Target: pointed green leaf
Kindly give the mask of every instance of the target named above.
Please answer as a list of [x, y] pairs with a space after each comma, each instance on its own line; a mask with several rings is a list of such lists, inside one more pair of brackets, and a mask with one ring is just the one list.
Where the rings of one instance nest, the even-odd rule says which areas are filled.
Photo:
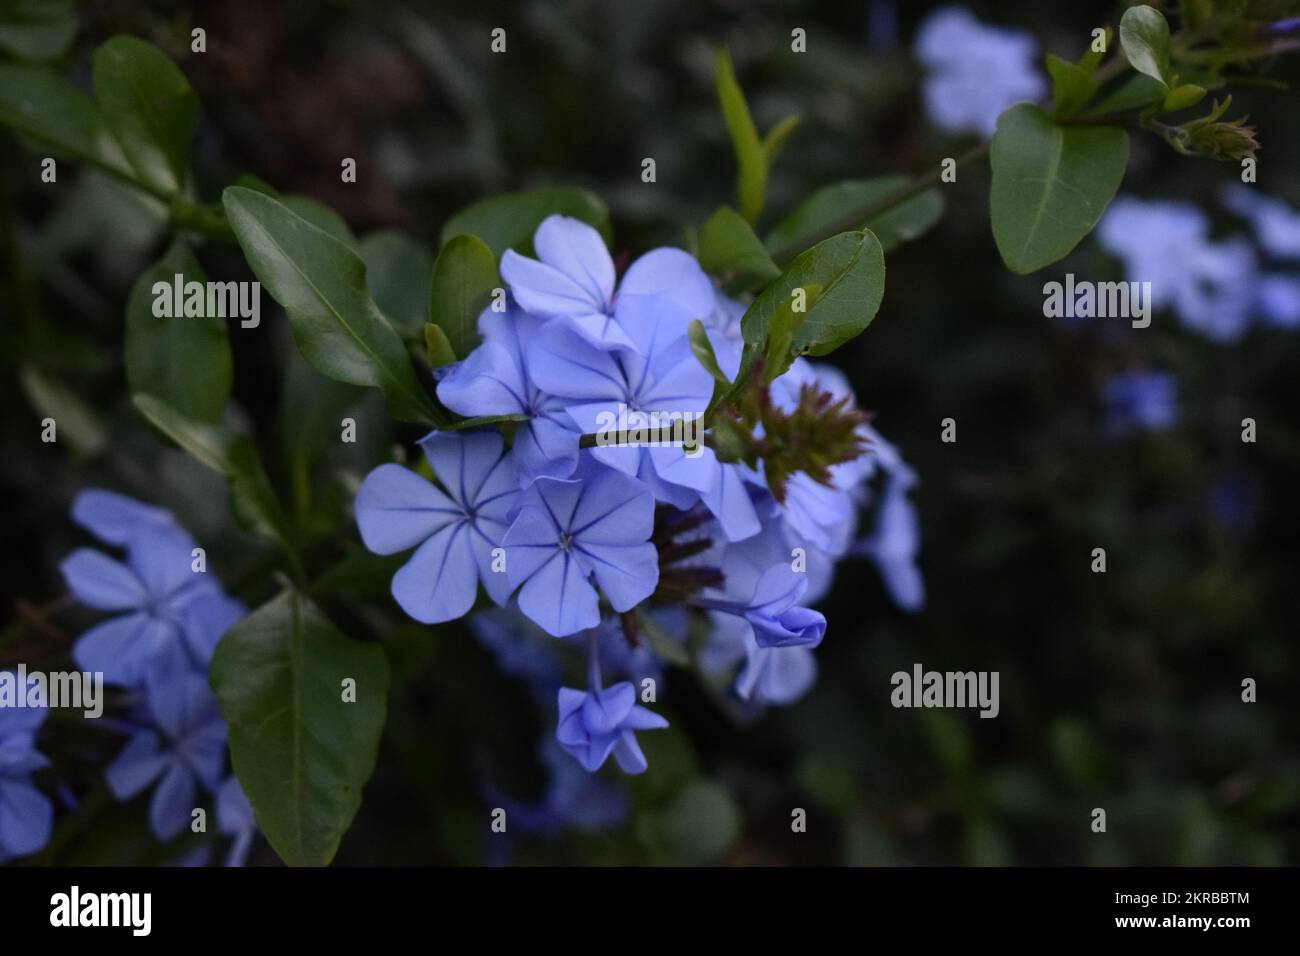
[[104, 118], [139, 179], [160, 192], [172, 194], [181, 192], [198, 110], [198, 100], [182, 72], [160, 49], [134, 37], [122, 35], [112, 38], [97, 49], [92, 59], [94, 92]]
[[701, 227], [699, 237], [699, 259], [703, 270], [715, 276], [735, 276], [762, 284], [780, 274], [779, 269], [746, 220], [730, 207], [725, 206], [718, 209]]
[[270, 295], [286, 309], [298, 347], [310, 364], [326, 375], [347, 383], [382, 388], [389, 413], [400, 420], [426, 424], [435, 423], [437, 414], [426, 393], [421, 389], [401, 338], [370, 299], [366, 286], [365, 267], [359, 256], [345, 244], [299, 216], [275, 198], [241, 187], [228, 187], [222, 195], [227, 217], [252, 269]]
[[77, 158], [130, 176], [130, 169], [92, 99], [49, 68], [20, 64], [0, 64], [0, 123], [50, 149], [55, 155]]
[[1050, 53], [1046, 59], [1047, 70], [1052, 80], [1053, 94], [1053, 115], [1058, 118], [1071, 116], [1088, 103], [1096, 92], [1097, 86], [1089, 69], [1066, 61]]
[[773, 163], [801, 122], [801, 117], [793, 114], [784, 118], [769, 130], [762, 140], [762, 144], [766, 166], [770, 170]]
[[223, 426], [201, 422], [184, 415], [159, 398], [145, 394], [134, 394], [132, 400], [137, 410], [152, 424], [202, 464], [224, 475], [230, 483], [232, 511], [242, 527], [276, 541], [296, 561], [287, 519], [250, 438], [246, 435]]
[[[785, 249], [801, 249], [848, 212], [866, 206], [908, 185], [911, 181], [905, 176], [892, 175], [867, 179], [846, 180], [818, 189], [779, 223], [766, 237], [767, 248], [775, 253]], [[937, 189], [929, 189], [872, 218], [863, 225], [874, 233], [885, 253], [916, 238], [934, 225], [942, 215], [944, 206], [942, 196]]]
[[[315, 605], [295, 591], [286, 591], [232, 627], [219, 643], [211, 664], [210, 680], [227, 723], [233, 769], [253, 809], [258, 827], [288, 865], [326, 865], [332, 860], [361, 803], [362, 790], [373, 771], [386, 715], [390, 671], [382, 647], [345, 638]], [[355, 700], [345, 700], [345, 681], [354, 682]]]
[[725, 48], [720, 48], [715, 56], [714, 67], [715, 87], [736, 157], [738, 172], [738, 203], [741, 213], [749, 223], [755, 223], [762, 209], [766, 185], [767, 166], [766, 155], [748, 108], [742, 91], [736, 79], [731, 59]]
[[60, 56], [67, 50], [76, 32], [76, 8], [73, 0], [0, 0], [0, 48], [20, 58], [34, 60], [46, 60]]
[[394, 231], [380, 231], [369, 235], [359, 244], [358, 251], [366, 266], [367, 287], [372, 298], [382, 311], [404, 335], [418, 335], [426, 322], [428, 296], [435, 257], [423, 244], [402, 233]]
[[461, 235], [453, 238], [444, 245], [434, 265], [428, 303], [428, 320], [442, 329], [455, 355], [466, 357], [478, 343], [477, 319], [492, 299], [494, 291], [501, 283], [493, 253], [485, 243], [474, 235]]
[[690, 345], [693, 353], [702, 366], [708, 371], [717, 382], [724, 386], [729, 386], [730, 382], [719, 366], [711, 343], [708, 338], [704, 325], [699, 319], [694, 319], [690, 322], [688, 332]]
[[185, 416], [210, 424], [219, 421], [231, 393], [232, 361], [226, 322], [214, 315], [188, 316], [183, 313], [159, 316], [154, 308], [163, 296], [168, 307], [156, 311], [175, 312], [173, 291], [177, 275], [181, 276], [182, 293], [186, 282], [206, 283], [207, 277], [184, 241], [176, 241], [161, 260], [146, 270], [137, 280], [128, 298], [125, 327], [125, 361], [127, 381], [132, 393], [153, 395]]
[[861, 332], [875, 316], [884, 293], [885, 267], [881, 245], [870, 231], [845, 232], [819, 243], [795, 258], [785, 272], [766, 287], [745, 312], [740, 325], [746, 348], [737, 384], [744, 382], [758, 357], [766, 351], [776, 316], [784, 308], [791, 308], [797, 315], [803, 306], [799, 324], [791, 339], [788, 354], [794, 356], [803, 354], [826, 355]]
[[991, 146], [992, 183], [990, 200], [993, 233], [1004, 262], [1013, 271], [1023, 275], [1063, 258], [1090, 232], [1117, 191], [1126, 169], [1129, 139], [1122, 128], [1059, 127], [1034, 104], [1018, 104], [1001, 114]]
[[533, 255], [532, 239], [537, 227], [548, 215], [557, 214], [578, 219], [596, 228], [608, 241], [609, 227], [608, 209], [599, 197], [587, 190], [568, 186], [547, 186], [524, 192], [502, 194], [475, 203], [453, 216], [443, 227], [440, 241], [445, 245], [458, 235], [475, 235], [490, 248], [496, 262], [508, 248], [524, 255]]
[[1169, 82], [1169, 53], [1170, 33], [1168, 23], [1163, 14], [1148, 5], [1139, 5], [1126, 9], [1121, 19], [1119, 31], [1120, 41], [1126, 57], [1135, 70], [1165, 84]]
[[431, 368], [437, 369], [456, 361], [457, 356], [444, 331], [437, 325], [433, 323], [426, 323], [423, 327], [423, 332], [426, 348], [426, 355]]

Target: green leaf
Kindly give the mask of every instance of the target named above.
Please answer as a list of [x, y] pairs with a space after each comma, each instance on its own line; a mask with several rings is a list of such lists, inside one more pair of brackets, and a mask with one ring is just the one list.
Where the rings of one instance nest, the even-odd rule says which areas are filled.
[[[257, 826], [288, 865], [328, 865], [361, 804], [362, 791], [374, 768], [386, 714], [390, 672], [381, 646], [347, 639], [304, 595], [287, 590], [235, 625], [220, 641], [211, 663], [210, 680], [227, 724], [233, 769], [254, 811]], [[355, 702], [344, 701], [343, 687], [346, 680], [355, 681]]]
[[57, 155], [74, 157], [129, 176], [131, 170], [92, 99], [49, 68], [20, 64], [0, 64], [0, 123], [48, 148]]
[[[862, 208], [908, 185], [911, 180], [905, 176], [892, 175], [868, 179], [844, 180], [817, 190], [781, 221], [766, 237], [766, 246], [775, 253], [784, 249], [801, 249], [854, 208]], [[938, 189], [929, 189], [872, 218], [863, 225], [874, 233], [883, 250], [887, 252], [922, 235], [942, 216], [944, 201]]]
[[756, 222], [763, 206], [766, 183], [767, 167], [766, 154], [735, 75], [731, 58], [725, 48], [720, 48], [715, 56], [714, 65], [715, 87], [736, 157], [738, 172], [738, 204], [742, 214], [751, 224]]
[[1004, 262], [1015, 273], [1026, 274], [1063, 258], [1090, 232], [1117, 191], [1125, 171], [1128, 155], [1128, 136], [1119, 128], [1058, 127], [1038, 107], [1020, 103], [1001, 114], [991, 146], [992, 181], [990, 202], [993, 233]]
[[425, 246], [402, 233], [394, 231], [380, 231], [369, 235], [359, 244], [358, 251], [366, 267], [367, 286], [372, 299], [404, 335], [414, 336], [420, 333], [426, 321], [428, 295], [435, 257]]
[[423, 335], [426, 347], [426, 354], [431, 368], [437, 369], [456, 361], [457, 356], [444, 331], [437, 325], [433, 323], [426, 323], [423, 327]]
[[73, 0], [0, 0], [0, 48], [22, 59], [45, 60], [61, 56], [68, 48], [76, 32], [76, 9]]
[[797, 115], [789, 115], [773, 126], [763, 138], [762, 144], [766, 166], [770, 170], [771, 166], [779, 154], [784, 148], [790, 137], [801, 122], [801, 117]]
[[232, 510], [241, 527], [277, 541], [296, 563], [289, 526], [282, 507], [263, 468], [251, 439], [246, 435], [222, 426], [208, 424], [183, 415], [158, 397], [145, 394], [134, 394], [132, 400], [138, 411], [152, 424], [202, 464], [224, 475], [230, 484]]
[[477, 319], [501, 284], [492, 250], [475, 235], [460, 235], [453, 238], [444, 245], [434, 265], [428, 300], [428, 320], [442, 329], [455, 355], [465, 357], [478, 344]]
[[1174, 112], [1191, 107], [1200, 101], [1206, 94], [1205, 88], [1195, 84], [1181, 84], [1176, 87], [1170, 89], [1164, 98], [1161, 108], [1162, 112]]
[[[808, 312], [795, 309], [795, 296], [791, 295], [781, 302], [770, 320], [768, 337], [764, 350], [764, 366], [765, 384], [769, 384], [788, 370], [795, 356], [793, 348], [795, 338]], [[821, 288], [814, 283], [802, 288], [808, 300], [815, 300], [820, 296]]]
[[1169, 26], [1163, 14], [1148, 5], [1138, 5], [1126, 10], [1121, 19], [1119, 31], [1120, 41], [1126, 57], [1135, 70], [1165, 84], [1169, 81]]
[[1138, 73], [1134, 73], [1128, 76], [1115, 90], [1084, 112], [1085, 117], [1098, 117], [1127, 111], [1143, 109], [1161, 101], [1165, 94], [1166, 88], [1162, 82]]
[[31, 365], [22, 367], [20, 378], [22, 388], [32, 406], [40, 415], [54, 419], [58, 444], [67, 443], [77, 455], [92, 458], [108, 445], [108, 433], [99, 416], [99, 410], [86, 403], [81, 397], [63, 384], [49, 377]]
[[477, 235], [490, 249], [496, 262], [507, 249], [513, 249], [522, 255], [533, 255], [532, 239], [537, 227], [548, 215], [557, 214], [578, 219], [596, 228], [608, 241], [609, 235], [609, 216], [607, 207], [599, 197], [587, 190], [568, 186], [547, 186], [524, 192], [503, 194], [479, 201], [456, 214], [444, 226], [440, 237], [443, 246], [459, 235]]
[[322, 231], [335, 238], [354, 251], [359, 253], [359, 243], [344, 219], [333, 209], [319, 201], [307, 196], [296, 194], [287, 194], [277, 197], [284, 206]]
[[416, 379], [408, 353], [399, 335], [371, 300], [367, 291], [364, 262], [347, 245], [307, 221], [274, 198], [243, 187], [228, 187], [222, 196], [227, 217], [252, 269], [268, 292], [286, 309], [298, 347], [310, 364], [327, 376], [347, 383], [382, 388], [389, 413], [399, 420], [427, 424], [437, 421], [437, 413]]
[[181, 313], [160, 317], [155, 314], [155, 304], [164, 296], [170, 312], [174, 312], [173, 293], [176, 275], [181, 275], [182, 298], [185, 282], [206, 283], [206, 275], [186, 244], [178, 240], [161, 259], [138, 277], [127, 302], [125, 329], [125, 361], [127, 381], [132, 393], [153, 395], [188, 418], [210, 423], [218, 422], [229, 398], [232, 378], [232, 361], [226, 323], [215, 315], [189, 316]]
[[729, 207], [720, 208], [704, 222], [699, 235], [699, 261], [705, 271], [716, 276], [737, 276], [762, 284], [780, 274], [780, 270], [746, 220]]
[[140, 180], [162, 193], [173, 194], [181, 192], [198, 110], [198, 100], [182, 72], [160, 49], [134, 37], [122, 35], [112, 38], [97, 49], [92, 59], [94, 92], [103, 116]]
[[1089, 69], [1050, 54], [1046, 58], [1047, 70], [1052, 80], [1053, 90], [1053, 116], [1059, 118], [1071, 116], [1088, 103], [1096, 92], [1097, 85]]
[[[827, 354], [865, 329], [877, 312], [884, 293], [885, 269], [882, 247], [870, 231], [844, 232], [817, 244], [794, 259], [789, 268], [763, 290], [746, 311], [740, 323], [746, 349], [737, 383], [743, 383], [758, 356], [766, 352], [770, 334], [782, 332], [773, 328], [774, 319], [785, 306], [801, 319], [797, 330], [791, 338], [789, 354]], [[802, 314], [795, 307], [794, 290], [803, 289]]]
[[708, 338], [704, 325], [699, 319], [694, 319], [690, 322], [688, 334], [690, 346], [693, 353], [702, 366], [707, 370], [718, 383], [724, 386], [729, 386], [730, 382], [719, 366], [711, 343]]

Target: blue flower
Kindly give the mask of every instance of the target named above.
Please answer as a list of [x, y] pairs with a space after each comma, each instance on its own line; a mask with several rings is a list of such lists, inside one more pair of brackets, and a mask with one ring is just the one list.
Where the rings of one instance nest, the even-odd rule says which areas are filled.
[[44, 707], [0, 708], [0, 864], [10, 858], [30, 855], [40, 850], [48, 842], [52, 828], [53, 804], [32, 783], [31, 774], [49, 765], [48, 761], [36, 748], [36, 736], [47, 715]]
[[147, 691], [147, 707], [153, 725], [136, 733], [104, 773], [110, 789], [119, 800], [127, 800], [157, 782], [149, 808], [150, 827], [159, 840], [171, 840], [185, 828], [197, 803], [199, 786], [214, 792], [221, 779], [225, 762], [227, 731], [205, 676], [194, 671], [156, 671], [151, 674]]
[[615, 275], [613, 263], [598, 231], [577, 219], [552, 214], [543, 221], [534, 234], [534, 246], [540, 261], [521, 256], [512, 249], [503, 254], [499, 270], [521, 306], [532, 315], [548, 319], [563, 319], [594, 345], [642, 350], [649, 330], [669, 327], [673, 336], [685, 334], [690, 320], [709, 314], [713, 300], [712, 285], [695, 260], [682, 250], [667, 248], [654, 249], [630, 265], [615, 295]]
[[580, 470], [578, 480], [538, 479], [524, 493], [519, 512], [504, 538], [510, 587], [521, 587], [517, 601], [522, 612], [554, 637], [594, 627], [600, 622], [598, 595], [589, 579], [593, 578], [616, 611], [628, 611], [654, 592], [659, 575], [657, 551], [649, 541], [653, 528], [654, 499], [645, 484], [618, 472], [594, 464]]
[[1292, 275], [1274, 274], [1262, 276], [1258, 284], [1258, 310], [1260, 318], [1270, 325], [1284, 329], [1300, 329], [1300, 276]]
[[231, 776], [218, 788], [216, 800], [216, 816], [219, 831], [233, 840], [225, 862], [226, 867], [240, 867], [245, 864], [256, 830], [253, 810], [237, 778]]
[[1237, 182], [1224, 189], [1223, 200], [1225, 205], [1240, 216], [1250, 220], [1255, 229], [1259, 245], [1271, 256], [1281, 259], [1300, 259], [1300, 213], [1293, 209], [1284, 200], [1258, 193], [1255, 188]]
[[1106, 411], [1105, 431], [1113, 435], [1120, 435], [1137, 430], [1163, 431], [1173, 426], [1177, 418], [1177, 383], [1172, 373], [1132, 370], [1115, 376], [1105, 385], [1103, 395]]
[[1247, 330], [1254, 304], [1256, 267], [1254, 251], [1241, 236], [1215, 242], [1209, 241], [1209, 221], [1204, 211], [1189, 203], [1139, 200], [1122, 195], [1111, 204], [1096, 229], [1099, 244], [1125, 261], [1128, 281], [1151, 283], [1151, 308], [1173, 307], [1183, 325], [1219, 342], [1237, 341]]
[[753, 629], [744, 618], [718, 612], [711, 612], [714, 629], [698, 658], [700, 666], [707, 672], [727, 671], [743, 660], [744, 664], [736, 678], [734, 688], [736, 695], [742, 700], [781, 706], [793, 703], [806, 693], [816, 680], [817, 667], [813, 651], [807, 646], [762, 647], [756, 642]]
[[789, 561], [769, 567], [759, 578], [750, 596], [744, 600], [700, 596], [692, 599], [698, 606], [739, 616], [750, 624], [758, 647], [817, 646], [824, 637], [827, 622], [820, 612], [797, 605], [808, 586], [806, 575], [793, 569]]
[[577, 466], [579, 434], [571, 418], [565, 412], [565, 401], [542, 390], [530, 375], [528, 349], [541, 327], [540, 320], [515, 307], [501, 314], [486, 310], [478, 320], [483, 342], [461, 362], [453, 365], [436, 387], [439, 400], [451, 410], [467, 417], [520, 414], [530, 416], [515, 432], [511, 453], [517, 463], [522, 487], [541, 475], [567, 479]]
[[998, 28], [980, 22], [966, 8], [951, 6], [932, 11], [920, 25], [915, 41], [915, 55], [928, 70], [922, 93], [927, 113], [936, 126], [948, 133], [977, 133], [988, 138], [995, 132], [998, 115], [1017, 102], [1042, 100], [1047, 88], [1044, 78], [1034, 67], [1038, 50], [1032, 37], [1021, 31]]
[[193, 539], [165, 512], [110, 493], [92, 490], [81, 493], [73, 505], [73, 517], [111, 544], [126, 546], [125, 564], [89, 547], [76, 550], [59, 566], [69, 590], [82, 603], [99, 610], [121, 612], [82, 634], [74, 648], [74, 658], [82, 671], [103, 672], [106, 682], [138, 688], [151, 668], [167, 657], [180, 657], [196, 668], [205, 669], [217, 642], [229, 627], [247, 612], [242, 604], [228, 597], [213, 577], [193, 569]]
[[648, 765], [635, 736], [635, 731], [666, 728], [668, 723], [666, 719], [637, 704], [634, 686], [629, 682], [622, 682], [603, 689], [594, 688], [586, 692], [566, 687], [560, 689], [558, 695], [559, 717], [555, 739], [589, 772], [599, 769], [612, 751], [620, 768], [628, 774], [641, 774]]
[[480, 581], [494, 602], [504, 604], [512, 588], [504, 574], [493, 570], [493, 551], [501, 545], [509, 517], [519, 497], [517, 476], [509, 456], [502, 457], [503, 439], [496, 431], [462, 434], [434, 432], [419, 442], [433, 471], [446, 489], [445, 493], [415, 473], [395, 464], [380, 465], [367, 476], [354, 501], [357, 523], [366, 547], [377, 554], [393, 554], [420, 545], [394, 577], [391, 586], [393, 597], [409, 616], [424, 623], [438, 623], [461, 617], [472, 608]]
[[[673, 420], [703, 415], [713, 392], [713, 379], [694, 357], [686, 336], [670, 337], [665, 325], [656, 326], [648, 333], [642, 353], [611, 352], [595, 347], [562, 325], [548, 325], [529, 347], [534, 379], [548, 392], [566, 398], [568, 415], [582, 432], [610, 434], [625, 423], [628, 427], [664, 428]], [[689, 453], [680, 445], [610, 445], [592, 448], [593, 458], [647, 483], [656, 500], [687, 510], [700, 499], [722, 520], [726, 535], [739, 541], [760, 529], [739, 469], [722, 465], [711, 448], [701, 447]]]

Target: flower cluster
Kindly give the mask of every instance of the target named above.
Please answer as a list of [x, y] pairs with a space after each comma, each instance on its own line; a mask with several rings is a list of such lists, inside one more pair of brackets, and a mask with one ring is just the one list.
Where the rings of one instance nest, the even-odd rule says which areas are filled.
[[[104, 772], [108, 788], [121, 801], [154, 787], [149, 806], [149, 826], [159, 841], [171, 841], [189, 826], [201, 790], [213, 794], [219, 831], [233, 839], [227, 863], [238, 866], [246, 856], [254, 832], [252, 811], [235, 777], [227, 775], [226, 728], [206, 676], [217, 641], [247, 612], [206, 570], [205, 555], [169, 512], [108, 491], [88, 488], [74, 500], [71, 518], [103, 543], [122, 551], [121, 559], [91, 548], [76, 549], [59, 567], [71, 594], [81, 604], [110, 615], [80, 636], [71, 651], [77, 666], [122, 689], [122, 713], [102, 720], [105, 730], [125, 735], [126, 743]], [[30, 774], [48, 763], [35, 748], [35, 736], [45, 718], [45, 709], [0, 709], [0, 858], [34, 853], [48, 842], [53, 814], [52, 803], [31, 785]]]
[[1150, 282], [1152, 307], [1171, 309], [1185, 327], [1217, 342], [1238, 342], [1254, 324], [1290, 329], [1300, 327], [1300, 273], [1287, 270], [1287, 264], [1300, 260], [1300, 215], [1280, 200], [1259, 193], [1252, 187], [1238, 184], [1223, 191], [1223, 206], [1252, 223], [1257, 241], [1254, 245], [1244, 234], [1213, 240], [1209, 215], [1197, 205], [1182, 201], [1142, 200], [1123, 195], [1114, 201], [1096, 228], [1101, 246], [1124, 261], [1128, 281]]
[[947, 133], [975, 133], [988, 138], [995, 132], [998, 116], [1008, 107], [1022, 101], [1039, 101], [1047, 93], [1047, 82], [1036, 68], [1037, 43], [1024, 31], [994, 27], [980, 22], [965, 7], [947, 6], [930, 13], [921, 24], [914, 42], [915, 55], [928, 71], [922, 94], [927, 114], [937, 127]]
[[[723, 373], [734, 379], [741, 365], [740, 304], [721, 294], [689, 253], [671, 248], [655, 249], [630, 264], [620, 281], [600, 233], [581, 221], [553, 214], [534, 233], [535, 259], [507, 250], [500, 264], [508, 289], [501, 311], [484, 310], [478, 322], [482, 342], [463, 360], [438, 372], [437, 397], [449, 410], [468, 418], [503, 416], [506, 423], [471, 431], [436, 430], [419, 441], [432, 480], [399, 464], [382, 464], [367, 476], [355, 499], [356, 520], [365, 546], [380, 555], [415, 550], [392, 579], [392, 595], [407, 614], [424, 623], [450, 622], [475, 610], [480, 589], [500, 610], [479, 610], [471, 623], [505, 668], [544, 694], [558, 707], [556, 741], [589, 772], [612, 756], [625, 773], [640, 773], [647, 766], [635, 734], [668, 725], [646, 707], [645, 677], [660, 674], [659, 655], [647, 649], [646, 631], [688, 660], [683, 608], [714, 625], [696, 660], [707, 673], [735, 674], [735, 694], [758, 705], [790, 703], [808, 688], [815, 672], [812, 651], [823, 639], [827, 620], [811, 606], [827, 591], [836, 561], [855, 553], [876, 561], [899, 604], [913, 610], [924, 600], [915, 561], [919, 535], [908, 494], [916, 479], [891, 445], [857, 417], [849, 451], [815, 470], [782, 472], [778, 491], [764, 474], [764, 462], [724, 460], [706, 439], [693, 447], [668, 435], [651, 442], [611, 444], [589, 438], [612, 416], [643, 423], [704, 416], [713, 396], [715, 380], [693, 355], [688, 334], [692, 320], [701, 320]], [[772, 383], [765, 401], [787, 414], [852, 406], [853, 396], [839, 372], [798, 359]], [[565, 652], [575, 645], [588, 653], [585, 689], [564, 686]], [[871, 504], [877, 516], [873, 534], [856, 541], [859, 512]], [[624, 679], [606, 686], [601, 668]]]

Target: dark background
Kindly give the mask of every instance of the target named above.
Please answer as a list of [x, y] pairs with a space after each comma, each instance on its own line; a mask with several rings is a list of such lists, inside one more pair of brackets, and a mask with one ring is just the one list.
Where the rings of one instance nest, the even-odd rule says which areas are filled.
[[[1184, 331], [1164, 312], [1144, 331], [1100, 320], [1070, 329], [1042, 316], [1042, 283], [1070, 272], [1103, 281], [1121, 271], [1091, 240], [1040, 276], [1014, 277], [1001, 264], [987, 227], [988, 167], [965, 166], [944, 193], [948, 213], [927, 236], [889, 255], [886, 300], [869, 330], [835, 355], [878, 425], [918, 471], [927, 609], [911, 617], [894, 609], [872, 565], [846, 561], [824, 610], [830, 622], [817, 687], [795, 706], [744, 722], [682, 671], [670, 672], [664, 708], [673, 729], [641, 736], [652, 769], [629, 788], [635, 809], [626, 825], [603, 834], [491, 837], [488, 787], [525, 799], [544, 786], [534, 744], [554, 723], [462, 628], [404, 625], [380, 585], [337, 595], [330, 614], [352, 634], [389, 639], [396, 678], [379, 766], [338, 862], [722, 862], [738, 864], [1295, 864], [1300, 842], [1296, 627], [1300, 335], [1267, 329], [1221, 346]], [[740, 2], [221, 3], [89, 3], [69, 64], [84, 81], [88, 50], [118, 31], [146, 37], [176, 57], [204, 103], [194, 162], [202, 197], [212, 199], [242, 171], [333, 205], [358, 234], [395, 227], [433, 247], [450, 214], [482, 196], [548, 183], [584, 184], [610, 204], [616, 257], [670, 242], [734, 195], [734, 162], [711, 85], [712, 51], [727, 45], [761, 131], [792, 111], [804, 119], [770, 179], [765, 228], [816, 187], [846, 177], [928, 172], [970, 143], [943, 137], [924, 120], [910, 41], [929, 3], [900, 3], [891, 29], [887, 4]], [[156, 221], [121, 187], [69, 171], [57, 192], [39, 185], [37, 158], [5, 137], [0, 153], [5, 241], [3, 479], [4, 607], [43, 624], [8, 630], [0, 661], [57, 657], [88, 619], [61, 606], [57, 560], [85, 539], [65, 517], [77, 489], [99, 484], [167, 505], [200, 537], [231, 588], [255, 605], [274, 588], [256, 545], [232, 529], [221, 480], [156, 439], [128, 404], [121, 359], [121, 314], [132, 280], [163, 248]], [[265, 297], [264, 336], [235, 335], [235, 398], [281, 490], [294, 481], [287, 452], [323, 399], [293, 397], [294, 382], [324, 383], [299, 367], [279, 313]], [[300, 518], [337, 552], [353, 539], [346, 484], [410, 437], [365, 400], [361, 446], [314, 451], [315, 507]], [[1172, 370], [1179, 380], [1179, 424], [1167, 432], [1111, 440], [1102, 433], [1101, 384], [1134, 366]], [[140, 802], [81, 813], [45, 860], [147, 863], [179, 854], [152, 844]], [[1300, 129], [1292, 91], [1243, 88], [1233, 101], [1260, 126], [1260, 189], [1300, 204]], [[999, 670], [1002, 715], [892, 709], [889, 676], [918, 662], [933, 670]], [[1237, 168], [1180, 156], [1152, 137], [1136, 133], [1124, 193], [1196, 200], [1209, 208]], [[1119, 7], [1022, 1], [971, 5], [980, 18], [1032, 31], [1044, 50], [1076, 58], [1095, 26], [1117, 23]], [[112, 755], [90, 738], [59, 759], [78, 788]], [[248, 278], [236, 248], [206, 245], [199, 255], [212, 278]], [[75, 423], [71, 443], [39, 445], [37, 423], [53, 402]], [[207, 28], [208, 54], [189, 53], [190, 27]], [[339, 157], [358, 159], [358, 183], [339, 182]], [[508, 54], [490, 53], [489, 30], [507, 28]], [[808, 30], [808, 54], [790, 54], [790, 29]], [[808, 809], [808, 833], [789, 832], [793, 807]], [[1108, 573], [1090, 573], [1092, 548], [1107, 548]], [[1242, 417], [1258, 420], [1258, 443], [1240, 442]], [[1241, 703], [1242, 678], [1258, 680], [1258, 704]], [[958, 443], [938, 441], [945, 417], [958, 420]], [[1092, 808], [1107, 809], [1108, 833], [1090, 832]], [[644, 156], [657, 159], [658, 183], [640, 182]], [[1296, 62], [1279, 63], [1273, 75], [1296, 79]], [[251, 862], [276, 861], [260, 843]], [[1247, 228], [1220, 215], [1223, 232]]]

